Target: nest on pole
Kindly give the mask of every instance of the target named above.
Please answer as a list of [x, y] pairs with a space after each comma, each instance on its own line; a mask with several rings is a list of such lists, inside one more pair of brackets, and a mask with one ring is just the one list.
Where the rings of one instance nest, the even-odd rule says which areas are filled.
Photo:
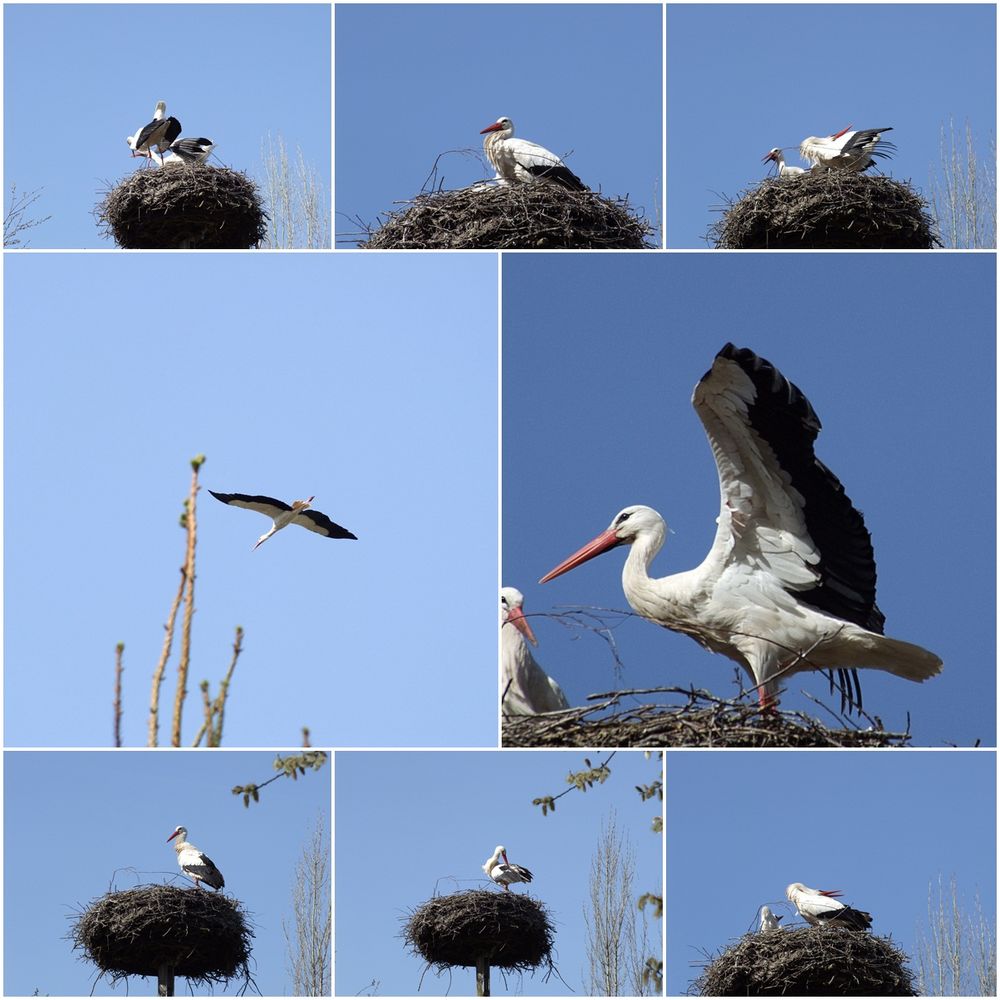
[[554, 183], [526, 184], [479, 184], [468, 188], [422, 193], [404, 204], [407, 208], [385, 214], [380, 227], [367, 229], [367, 239], [357, 244], [363, 249], [642, 249], [652, 247], [653, 227], [633, 210], [626, 199], [612, 199], [591, 191], [571, 191]]
[[115, 983], [130, 976], [157, 976], [160, 967], [172, 965], [175, 975], [184, 977], [197, 984], [225, 983], [238, 978], [250, 983], [249, 960], [253, 933], [240, 903], [220, 893], [161, 885], [145, 885], [128, 890], [111, 892], [95, 900], [77, 917], [70, 935], [73, 945]]
[[688, 994], [700, 996], [915, 996], [914, 977], [908, 966], [908, 956], [888, 938], [832, 926], [747, 934], [712, 960], [691, 987]]
[[840, 170], [770, 178], [743, 192], [736, 200], [728, 201], [721, 218], [709, 227], [708, 238], [718, 249], [930, 249], [941, 245], [925, 200], [908, 184], [885, 176], [876, 176]]
[[[868, 728], [858, 728], [841, 715], [845, 728], [830, 728], [805, 713], [779, 710], [764, 712], [755, 703], [719, 698], [706, 691], [673, 687], [615, 692], [590, 696], [597, 701], [593, 705], [530, 716], [504, 716], [502, 745], [508, 747], [834, 747], [899, 747], [909, 744], [910, 733], [893, 733], [882, 729], [880, 720], [867, 718]], [[683, 704], [645, 704], [622, 706], [622, 699], [662, 693], [684, 696]]]
[[94, 211], [104, 236], [111, 236], [122, 249], [256, 249], [267, 234], [267, 219], [256, 184], [243, 172], [200, 164], [184, 164], [153, 169], [139, 169], [108, 191]]
[[530, 971], [546, 963], [551, 969], [554, 931], [544, 905], [523, 894], [476, 889], [432, 898], [410, 913], [402, 935], [412, 952], [440, 971], [453, 966], [474, 967], [484, 959], [490, 966], [507, 971]]

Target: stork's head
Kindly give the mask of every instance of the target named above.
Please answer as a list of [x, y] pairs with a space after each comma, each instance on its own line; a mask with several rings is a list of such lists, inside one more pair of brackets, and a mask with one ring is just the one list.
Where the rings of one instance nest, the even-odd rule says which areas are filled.
[[174, 832], [167, 838], [167, 842], [179, 836], [181, 841], [181, 842], [186, 841], [188, 832], [186, 828], [182, 826], [177, 826]]
[[154, 119], [161, 119], [165, 113], [166, 107], [165, 101], [158, 101], [155, 107], [154, 114]]
[[539, 582], [544, 583], [613, 548], [625, 544], [631, 544], [641, 537], [647, 540], [653, 549], [658, 550], [665, 538], [667, 527], [662, 517], [652, 508], [642, 505], [634, 505], [625, 508], [617, 514], [608, 528], [544, 576]]
[[533, 632], [522, 610], [523, 602], [523, 595], [517, 589], [510, 587], [503, 587], [500, 593], [502, 619], [503, 623], [508, 623], [512, 625], [534, 645], [538, 644]]
[[481, 130], [480, 134], [495, 133], [504, 133], [501, 138], [510, 138], [514, 132], [514, 128], [512, 120], [508, 117], [502, 116], [495, 122]]
[[778, 163], [782, 158], [782, 148], [775, 147], [768, 152], [762, 159], [762, 164], [771, 161]]

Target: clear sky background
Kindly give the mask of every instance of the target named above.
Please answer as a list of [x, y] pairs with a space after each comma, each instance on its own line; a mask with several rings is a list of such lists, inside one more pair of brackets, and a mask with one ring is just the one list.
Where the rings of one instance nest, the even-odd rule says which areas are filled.
[[[216, 753], [8, 752], [4, 754], [4, 958], [5, 995], [88, 995], [98, 973], [66, 939], [78, 914], [112, 888], [123, 890], [146, 884], [167, 884], [198, 891], [181, 874], [169, 836], [178, 824], [188, 827], [190, 841], [212, 859], [226, 878], [224, 893], [243, 904], [255, 932], [250, 970], [263, 995], [291, 994], [282, 921], [290, 923], [295, 867], [321, 821], [330, 829], [330, 764], [293, 782], [283, 777], [260, 792], [260, 801], [246, 809], [231, 788], [272, 778], [274, 753]], [[112, 990], [105, 978], [94, 989], [97, 995], [155, 994], [155, 979], [135, 979]], [[236, 996], [242, 983], [233, 980], [228, 989], [214, 988], [216, 993]], [[187, 991], [186, 980], [178, 979], [177, 994]]]
[[[655, 798], [643, 802], [634, 786], [651, 784], [660, 777], [660, 759], [637, 752], [621, 751], [610, 760], [611, 778], [583, 793], [573, 790], [558, 800], [555, 811], [544, 817], [532, 799], [565, 791], [568, 772], [586, 770], [585, 757], [595, 766], [609, 756], [557, 750], [447, 753], [338, 753], [336, 763], [335, 992], [341, 995], [368, 993], [372, 980], [378, 980], [378, 996], [467, 995], [475, 989], [475, 969], [457, 969], [439, 978], [408, 950], [400, 935], [411, 913], [433, 896], [493, 886], [480, 869], [499, 842], [506, 846], [510, 862], [529, 868], [535, 877], [530, 886], [518, 885], [510, 891], [529, 894], [546, 906], [555, 929], [554, 962], [565, 983], [557, 977], [502, 975], [494, 969], [490, 982], [494, 995], [582, 995], [586, 959], [583, 908], [587, 898], [591, 859], [610, 816], [631, 844], [636, 860], [636, 896], [660, 890], [662, 867], [662, 840], [650, 827], [662, 804]], [[650, 916], [651, 953], [659, 954], [662, 926]]]
[[[576, 632], [545, 616], [564, 605], [628, 609], [620, 581], [625, 552], [606, 554], [541, 587], [535, 581], [606, 527], [622, 507], [643, 502], [661, 511], [672, 530], [650, 574], [659, 577], [697, 566], [713, 542], [719, 505], [717, 471], [702, 425], [690, 404], [692, 389], [727, 340], [749, 347], [772, 362], [806, 393], [823, 423], [817, 454], [841, 479], [872, 533], [887, 634], [924, 645], [944, 658], [944, 673], [920, 686], [875, 670], [861, 671], [865, 707], [897, 732], [905, 728], [909, 711], [916, 745], [995, 743], [995, 261], [993, 255], [575, 255], [505, 255], [503, 283], [503, 584], [520, 588], [540, 645], [534, 654], [577, 706], [590, 694], [621, 688], [690, 684], [734, 696], [734, 662], [699, 648], [693, 641], [632, 616], [614, 630], [626, 671], [617, 683], [608, 646], [593, 632]], [[803, 689], [835, 706], [821, 675], [805, 673], [792, 676], [783, 706], [819, 711], [797, 693]]]
[[374, 225], [379, 214], [418, 194], [441, 153], [436, 180], [448, 189], [461, 188], [495, 175], [482, 158], [482, 129], [505, 114], [513, 120], [517, 135], [561, 155], [587, 185], [609, 196], [627, 196], [657, 226], [662, 198], [662, 7], [655, 4], [530, 4], [443, 5], [343, 4], [336, 8], [336, 233], [342, 246], [357, 239], [357, 218]]
[[996, 119], [996, 12], [993, 4], [864, 4], [813, 4], [667, 5], [667, 95], [668, 247], [704, 247], [707, 227], [719, 217], [714, 209], [769, 174], [761, 159], [774, 146], [795, 146], [785, 154], [789, 165], [801, 165], [796, 148], [807, 135], [829, 135], [853, 123], [855, 128], [894, 127], [888, 135], [900, 149], [883, 171], [929, 195], [931, 170], [940, 167], [940, 131], [953, 118], [964, 142], [964, 122], [971, 124], [981, 156], [989, 157]]
[[667, 753], [667, 993], [683, 994], [701, 971], [705, 951], [718, 952], [758, 925], [758, 907], [765, 903], [784, 918], [781, 925], [804, 926], [784, 896], [785, 887], [796, 880], [814, 888], [843, 890], [843, 901], [873, 914], [873, 934], [888, 936], [914, 961], [919, 933], [928, 934], [928, 890], [936, 892], [939, 878], [947, 891], [952, 876], [970, 911], [978, 892], [984, 913], [996, 920], [996, 755], [986, 752], [836, 751]]
[[124, 139], [151, 120], [157, 100], [166, 100], [167, 113], [181, 120], [182, 136], [211, 138], [217, 145], [213, 160], [262, 179], [262, 142], [282, 136], [292, 157], [297, 147], [326, 185], [330, 176], [330, 8], [323, 4], [193, 4], [19, 4], [4, 6], [5, 182], [21, 191], [42, 190], [28, 217], [53, 217], [28, 235], [33, 248], [95, 248], [115, 245], [102, 237], [91, 213], [105, 192], [142, 165], [142, 159], [132, 158]]
[[[215, 687], [227, 668], [236, 625], [247, 630], [226, 716], [226, 746], [294, 745], [304, 724], [311, 727], [314, 745], [496, 745], [497, 417], [496, 260], [493, 255], [242, 254], [10, 255], [6, 258], [5, 397], [6, 745], [111, 745], [114, 644], [125, 642], [125, 743], [145, 745], [150, 683], [184, 555], [185, 535], [177, 523], [190, 485], [192, 456], [208, 455], [201, 474], [196, 605], [185, 741], [193, 739], [201, 713], [197, 683], [207, 676]], [[291, 526], [251, 553], [270, 520], [217, 502], [206, 489], [295, 499], [315, 494], [314, 506], [358, 535], [358, 541], [336, 541]], [[172, 699], [176, 648], [164, 692], [164, 715]]]

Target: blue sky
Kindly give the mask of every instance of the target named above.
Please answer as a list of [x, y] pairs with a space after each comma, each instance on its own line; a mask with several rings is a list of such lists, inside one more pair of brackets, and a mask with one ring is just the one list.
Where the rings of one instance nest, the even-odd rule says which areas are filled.
[[[5, 672], [6, 745], [110, 745], [114, 644], [125, 642], [125, 743], [144, 745], [150, 682], [185, 548], [178, 518], [190, 486], [190, 458], [204, 452], [199, 501], [199, 559], [186, 742], [195, 734], [201, 678], [217, 683], [228, 665], [235, 625], [247, 631], [226, 717], [226, 746], [287, 746], [308, 724], [315, 745], [496, 745], [497, 420], [496, 259], [491, 255], [242, 255], [7, 255], [5, 335]], [[262, 515], [217, 503], [206, 489], [294, 498], [316, 495], [314, 506], [354, 532], [359, 541], [334, 541], [291, 526], [251, 553], [253, 543], [271, 524]]]
[[[628, 837], [635, 855], [637, 895], [660, 890], [663, 843], [650, 827], [662, 804], [656, 799], [642, 802], [634, 786], [651, 784], [660, 777], [659, 759], [636, 752], [619, 752], [611, 761], [612, 777], [584, 793], [573, 790], [558, 800], [555, 811], [545, 817], [531, 799], [564, 791], [568, 772], [584, 770], [587, 756], [595, 766], [608, 756], [560, 751], [496, 751], [445, 753], [338, 753], [336, 762], [335, 993], [354, 996], [378, 980], [378, 995], [462, 995], [474, 990], [474, 969], [456, 969], [438, 979], [420, 960], [409, 953], [400, 936], [410, 913], [433, 896], [491, 886], [480, 869], [499, 842], [507, 848], [509, 860], [532, 870], [534, 882], [511, 891], [528, 893], [546, 906], [555, 928], [554, 961], [565, 984], [554, 976], [503, 977], [494, 970], [491, 984], [495, 995], [581, 995], [586, 936], [583, 917], [591, 860], [603, 828], [613, 813], [618, 829]], [[650, 918], [650, 933], [658, 955], [661, 925]]]
[[655, 4], [532, 4], [423, 5], [341, 4], [336, 9], [336, 234], [345, 245], [358, 230], [354, 218], [373, 224], [379, 214], [419, 192], [441, 153], [437, 179], [453, 190], [490, 177], [479, 157], [450, 151], [482, 152], [480, 130], [504, 114], [514, 121], [516, 134], [561, 155], [588, 186], [610, 196], [625, 196], [656, 225], [662, 196], [662, 7]]
[[[507, 255], [503, 287], [503, 584], [521, 589], [539, 645], [534, 654], [577, 706], [590, 694], [625, 687], [690, 684], [732, 696], [734, 663], [636, 617], [614, 631], [626, 671], [617, 682], [608, 648], [593, 632], [575, 632], [549, 616], [564, 605], [627, 609], [620, 582], [625, 553], [610, 552], [541, 587], [535, 581], [596, 535], [628, 504], [643, 503], [660, 510], [672, 530], [650, 573], [658, 577], [697, 566], [712, 543], [719, 504], [717, 472], [702, 426], [689, 402], [693, 387], [728, 339], [759, 352], [804, 390], [823, 423], [816, 453], [840, 478], [872, 533], [878, 569], [878, 598], [888, 634], [923, 645], [944, 658], [944, 673], [920, 686], [874, 670], [861, 671], [866, 708], [893, 730], [903, 730], [910, 712], [916, 745], [995, 743], [995, 261], [993, 255], [697, 255]], [[831, 704], [823, 678], [810, 673], [793, 676], [784, 707], [818, 710], [797, 693], [803, 689]]]
[[[41, 190], [41, 197], [29, 215], [53, 218], [29, 235], [33, 248], [94, 248], [114, 245], [100, 236], [92, 211], [104, 191], [141, 167], [141, 159], [132, 159], [124, 139], [150, 120], [157, 100], [166, 100], [168, 114], [180, 119], [185, 137], [208, 137], [217, 144], [216, 161], [262, 179], [261, 147], [268, 134], [282, 138], [293, 157], [297, 147], [327, 186], [330, 175], [330, 8], [324, 4], [135, 4], [93, 5], [17, 4], [4, 6], [5, 181], [23, 191]], [[74, 126], [86, 122], [82, 135]]]
[[926, 933], [929, 889], [941, 880], [947, 888], [952, 875], [969, 908], [978, 892], [986, 915], [996, 913], [996, 769], [994, 753], [913, 751], [695, 752], [667, 753], [667, 993], [681, 995], [699, 973], [704, 951], [717, 952], [757, 925], [757, 907], [765, 903], [784, 917], [783, 926], [794, 922], [795, 910], [783, 901], [785, 887], [796, 880], [815, 888], [844, 890], [844, 901], [873, 914], [873, 934], [888, 936], [914, 960], [919, 927]]
[[[251, 971], [263, 995], [291, 994], [290, 978], [286, 972], [283, 921], [290, 921], [295, 867], [319, 822], [330, 825], [330, 763], [292, 782], [283, 777], [260, 792], [260, 802], [246, 809], [231, 787], [272, 777], [274, 753], [5, 752], [4, 756], [4, 910], [4, 991], [6, 995], [88, 995], [97, 972], [66, 939], [76, 914], [112, 888], [126, 889], [143, 884], [191, 885], [181, 877], [169, 836], [178, 824], [188, 827], [190, 841], [210, 856], [226, 878], [225, 893], [239, 901], [251, 917], [255, 934]], [[125, 982], [112, 991], [104, 978], [94, 991], [99, 995], [128, 995]], [[132, 993], [148, 993], [152, 980], [132, 980]], [[233, 981], [228, 990], [215, 992], [234, 996], [242, 983]], [[178, 979], [178, 995], [187, 983]], [[23, 863], [30, 857], [45, 863]]]
[[[667, 169], [668, 175], [667, 246], [704, 248], [707, 228], [719, 215], [711, 210], [768, 174], [761, 157], [773, 146], [797, 146], [808, 135], [829, 135], [852, 123], [857, 128], [893, 126], [890, 137], [900, 150], [884, 171], [929, 193], [931, 167], [940, 163], [940, 130], [952, 117], [960, 130], [969, 122], [985, 157], [996, 122], [996, 12], [993, 4], [862, 4], [667, 5]], [[800, 165], [796, 149], [785, 154], [789, 164]]]

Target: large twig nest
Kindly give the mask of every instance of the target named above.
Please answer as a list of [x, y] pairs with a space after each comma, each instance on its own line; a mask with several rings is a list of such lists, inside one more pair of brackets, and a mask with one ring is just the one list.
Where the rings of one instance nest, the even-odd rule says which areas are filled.
[[463, 189], [419, 194], [404, 209], [387, 213], [380, 228], [368, 231], [368, 239], [358, 246], [369, 249], [639, 249], [652, 246], [653, 229], [647, 221], [634, 213], [626, 199], [611, 199], [590, 191], [574, 192], [552, 183], [528, 184], [482, 184]]
[[109, 191], [94, 211], [105, 235], [110, 235], [119, 247], [126, 249], [244, 249], [257, 247], [266, 235], [266, 217], [259, 192], [254, 182], [242, 172], [198, 163], [137, 170]]
[[479, 959], [486, 959], [490, 966], [510, 971], [528, 971], [546, 963], [550, 966], [554, 932], [544, 906], [530, 897], [513, 891], [469, 890], [430, 899], [411, 914], [403, 932], [404, 939], [414, 953], [439, 969], [455, 966], [475, 967]]
[[220, 893], [160, 885], [147, 885], [124, 891], [111, 892], [93, 901], [78, 918], [71, 932], [74, 947], [83, 950], [85, 956], [114, 982], [129, 976], [156, 976], [161, 965], [172, 964], [175, 974], [199, 982], [227, 982], [235, 977], [250, 981], [248, 963], [253, 933], [238, 902]]
[[[910, 734], [886, 732], [878, 719], [866, 719], [865, 728], [849, 724], [844, 728], [830, 728], [805, 713], [779, 710], [763, 714], [755, 703], [719, 698], [706, 691], [676, 687], [615, 692], [591, 697], [598, 700], [593, 705], [534, 716], [506, 716], [503, 720], [503, 745], [510, 747], [884, 747], [905, 746], [910, 740]], [[655, 692], [683, 696], [683, 704], [649, 703], [623, 707], [622, 700], [641, 697]]]
[[691, 987], [690, 994], [701, 996], [914, 996], [913, 974], [907, 966], [908, 958], [890, 939], [841, 928], [829, 927], [747, 934], [716, 957]]
[[908, 184], [886, 177], [841, 171], [809, 172], [804, 174], [766, 179], [728, 204], [721, 219], [709, 228], [709, 239], [719, 249], [926, 249], [941, 245], [923, 198]]

